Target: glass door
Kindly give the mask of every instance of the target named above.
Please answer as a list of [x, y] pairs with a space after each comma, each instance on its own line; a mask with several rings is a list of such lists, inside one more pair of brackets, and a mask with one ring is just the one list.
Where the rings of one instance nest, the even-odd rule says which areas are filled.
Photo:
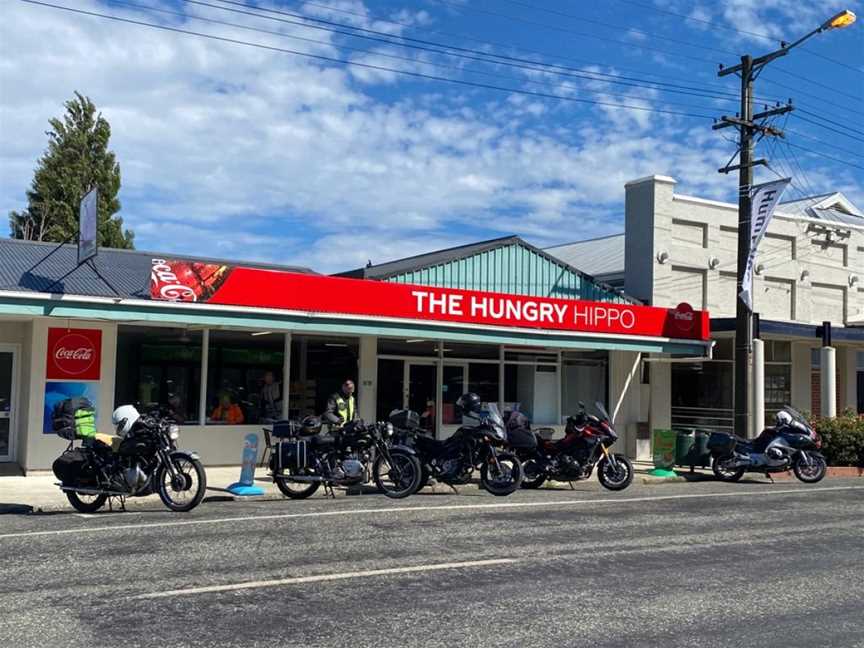
[[404, 398], [405, 407], [420, 414], [421, 427], [434, 435], [436, 429], [435, 410], [436, 394], [437, 366], [433, 363], [424, 363], [406, 362], [406, 372]]
[[442, 383], [442, 430], [445, 438], [451, 435], [462, 423], [462, 419], [456, 413], [455, 405], [460, 396], [465, 393], [468, 379], [468, 364], [445, 364], [443, 368]]
[[14, 404], [15, 352], [11, 347], [0, 345], [0, 461], [11, 461], [13, 457]]

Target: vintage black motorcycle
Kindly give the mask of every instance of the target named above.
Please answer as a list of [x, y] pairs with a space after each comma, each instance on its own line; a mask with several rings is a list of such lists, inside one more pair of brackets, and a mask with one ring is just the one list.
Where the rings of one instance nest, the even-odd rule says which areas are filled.
[[510, 495], [518, 489], [522, 480], [522, 467], [515, 454], [507, 450], [507, 434], [503, 420], [495, 404], [487, 404], [488, 414], [481, 417], [481, 403], [476, 394], [465, 394], [457, 400], [457, 410], [463, 417], [473, 418], [478, 422], [474, 425], [463, 425], [448, 439], [438, 440], [424, 433], [420, 428], [418, 414], [409, 410], [394, 410], [390, 417], [391, 423], [399, 429], [398, 436], [415, 449], [422, 465], [422, 475], [418, 489], [428, 484], [431, 479], [453, 486], [467, 483], [475, 469], [479, 467], [481, 486], [493, 495], [500, 496]]
[[717, 478], [724, 481], [739, 481], [746, 472], [755, 472], [767, 475], [791, 469], [799, 480], [806, 483], [815, 483], [823, 479], [827, 471], [827, 463], [820, 451], [821, 439], [801, 414], [787, 404], [776, 415], [775, 426], [765, 428], [756, 439], [744, 439], [733, 434], [714, 432], [709, 436], [708, 448], [712, 456], [712, 470]]
[[421, 466], [414, 449], [391, 444], [393, 426], [388, 423], [366, 424], [360, 420], [350, 422], [327, 433], [322, 433], [321, 418], [308, 416], [300, 422], [280, 421], [273, 425], [272, 436], [278, 441], [270, 460], [271, 475], [279, 490], [286, 496], [293, 499], [306, 499], [323, 486], [332, 496], [334, 487], [348, 487], [357, 486], [373, 481], [379, 490], [388, 497], [396, 499], [407, 497], [418, 489], [421, 477]]
[[[133, 405], [117, 407], [112, 417], [117, 436], [95, 434], [82, 439], [72, 420], [86, 414], [87, 407], [82, 408], [73, 400], [61, 402], [55, 409], [54, 426], [59, 436], [70, 441], [68, 448], [53, 464], [53, 471], [60, 481], [59, 486], [75, 509], [83, 513], [95, 513], [112, 497], [119, 498], [122, 506], [126, 498], [146, 496], [157, 492], [165, 506], [175, 512], [186, 512], [195, 508], [203, 499], [206, 488], [206, 474], [197, 453], [177, 449], [180, 429], [172, 420], [157, 410], [141, 416]], [[80, 447], [74, 445], [75, 439], [81, 439]]]
[[623, 490], [631, 484], [634, 474], [632, 464], [626, 456], [608, 451], [618, 438], [610, 417], [602, 403], [596, 402], [595, 407], [598, 415], [586, 414], [584, 404], [580, 403], [580, 411], [574, 416], [567, 417], [564, 438], [554, 441], [537, 434], [537, 448], [519, 453], [524, 473], [523, 488], [538, 488], [547, 480], [571, 482], [589, 478], [596, 466], [599, 483], [609, 490]]

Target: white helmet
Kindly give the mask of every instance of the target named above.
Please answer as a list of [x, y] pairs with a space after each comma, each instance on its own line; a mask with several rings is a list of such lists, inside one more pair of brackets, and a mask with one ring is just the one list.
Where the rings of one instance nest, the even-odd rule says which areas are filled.
[[115, 409], [112, 415], [112, 422], [116, 429], [117, 435], [123, 437], [130, 432], [133, 426], [139, 419], [140, 415], [137, 409], [132, 405], [124, 405]]
[[791, 424], [793, 419], [791, 415], [785, 410], [781, 410], [777, 412], [775, 419], [775, 426], [778, 427], [787, 426]]

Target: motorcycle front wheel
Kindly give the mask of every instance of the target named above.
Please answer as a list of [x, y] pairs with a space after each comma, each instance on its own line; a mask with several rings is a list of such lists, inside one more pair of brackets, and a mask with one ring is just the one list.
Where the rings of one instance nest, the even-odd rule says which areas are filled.
[[805, 483], [816, 483], [822, 480], [825, 476], [827, 472], [827, 463], [824, 457], [816, 455], [809, 455], [810, 464], [805, 463], [800, 456], [795, 461], [792, 468], [796, 478]]
[[82, 513], [94, 513], [103, 507], [106, 501], [108, 496], [103, 494], [95, 495], [66, 491], [67, 498], [72, 506], [78, 511]]
[[547, 476], [545, 471], [537, 458], [532, 457], [525, 460], [522, 464], [523, 479], [521, 484], [521, 488], [528, 489], [538, 489], [545, 483]]
[[482, 464], [480, 471], [482, 487], [495, 496], [507, 496], [519, 489], [523, 478], [523, 473], [521, 464], [515, 455], [508, 453], [499, 453], [497, 457], [497, 464], [491, 457]]
[[729, 482], [737, 482], [742, 478], [745, 472], [745, 467], [729, 468], [726, 464], [734, 458], [730, 456], [723, 457], [713, 456], [711, 465], [713, 473], [718, 480]]
[[378, 489], [384, 493], [388, 498], [400, 499], [408, 496], [419, 490], [422, 476], [422, 468], [417, 457], [409, 453], [391, 449], [389, 459], [380, 453], [376, 458], [372, 467], [373, 479]]
[[172, 457], [171, 459], [176, 474], [172, 476], [171, 472], [164, 465], [160, 470], [157, 476], [157, 482], [156, 489], [164, 505], [174, 512], [188, 512], [198, 506], [204, 497], [206, 489], [206, 474], [202, 464], [198, 459], [183, 457]]
[[615, 491], [626, 489], [632, 482], [634, 474], [632, 464], [626, 456], [619, 454], [614, 454], [614, 464], [605, 457], [601, 459], [598, 465], [598, 479], [603, 487]]

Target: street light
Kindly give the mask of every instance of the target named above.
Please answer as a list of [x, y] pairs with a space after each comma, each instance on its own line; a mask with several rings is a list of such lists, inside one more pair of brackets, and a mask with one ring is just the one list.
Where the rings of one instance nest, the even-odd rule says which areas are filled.
[[763, 68], [773, 60], [787, 55], [790, 50], [815, 35], [829, 30], [845, 28], [853, 24], [857, 18], [851, 10], [845, 10], [830, 18], [815, 29], [792, 43], [782, 42], [779, 50], [755, 58], [750, 55], [741, 56], [741, 64], [730, 67], [720, 67], [719, 76], [738, 74], [741, 79], [741, 109], [738, 117], [724, 116], [712, 128], [717, 129], [734, 126], [740, 130], [739, 164], [731, 165], [732, 160], [720, 171], [724, 173], [739, 170], [739, 209], [738, 226], [735, 360], [734, 415], [735, 433], [747, 437], [749, 414], [749, 360], [753, 334], [751, 309], [741, 297], [742, 285], [750, 252], [751, 218], [751, 189], [753, 182], [753, 167], [758, 164], [768, 164], [765, 159], [754, 159], [754, 134], [759, 132], [763, 136], [784, 136], [780, 130], [760, 122], [769, 117], [786, 113], [793, 109], [791, 103], [785, 106], [778, 106], [753, 115], [753, 87], [755, 79]]

